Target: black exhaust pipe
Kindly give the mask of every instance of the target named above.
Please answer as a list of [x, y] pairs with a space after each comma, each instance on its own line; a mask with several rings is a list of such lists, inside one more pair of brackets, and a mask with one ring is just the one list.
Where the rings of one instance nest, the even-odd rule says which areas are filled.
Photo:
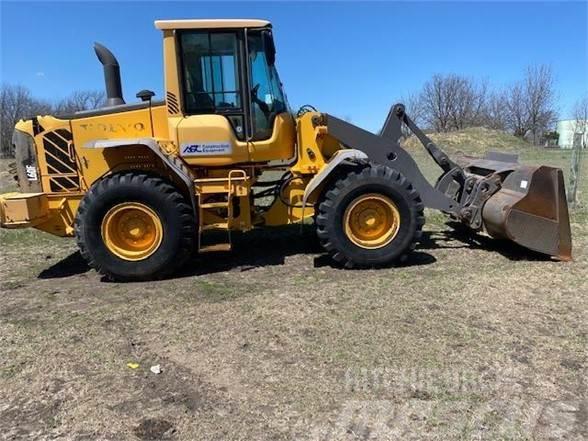
[[103, 66], [105, 83], [107, 98], [106, 105], [110, 107], [125, 104], [122, 94], [122, 89], [119, 64], [116, 58], [109, 49], [98, 43], [94, 43], [94, 49], [99, 60]]

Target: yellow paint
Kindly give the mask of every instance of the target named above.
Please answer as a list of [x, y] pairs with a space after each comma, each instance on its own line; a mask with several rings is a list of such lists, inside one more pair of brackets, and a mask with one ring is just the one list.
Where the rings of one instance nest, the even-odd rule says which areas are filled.
[[[59, 236], [72, 236], [75, 216], [82, 194], [78, 193], [69, 193], [65, 195], [38, 193], [33, 195], [25, 193], [9, 193], [0, 195], [0, 225], [5, 228], [19, 228], [32, 227]], [[37, 199], [33, 203], [28, 199]]]
[[270, 226], [276, 226], [300, 222], [304, 219], [312, 217], [314, 213], [313, 205], [306, 206], [303, 210], [301, 205], [305, 187], [310, 177], [300, 175], [287, 186], [282, 193], [282, 197], [288, 202], [288, 206], [278, 197], [273, 205], [263, 216], [264, 224]]
[[73, 228], [76, 214], [79, 204], [83, 195], [82, 193], [71, 193], [64, 195], [48, 194], [49, 214], [47, 220], [35, 226], [35, 228], [58, 236], [71, 237], [74, 232]]
[[259, 162], [274, 161], [279, 160], [284, 161], [292, 159], [295, 154], [296, 127], [294, 119], [290, 114], [283, 113], [276, 116], [274, 123], [272, 135], [268, 140], [254, 141], [250, 141], [250, 162]]
[[345, 211], [343, 218], [344, 231], [348, 238], [357, 246], [368, 249], [376, 249], [381, 248], [389, 244], [396, 236], [398, 232], [400, 224], [400, 214], [398, 209], [394, 202], [386, 196], [374, 193], [359, 196], [351, 202]]
[[144, 260], [153, 254], [159, 247], [163, 239], [163, 227], [158, 215], [149, 207], [143, 204], [134, 202], [128, 202], [116, 205], [107, 212], [102, 222], [101, 232], [104, 243], [110, 252], [124, 260], [133, 261]]
[[[74, 142], [75, 150], [79, 160], [79, 167], [88, 187], [108, 173], [127, 169], [132, 170], [157, 171], [158, 165], [153, 154], [144, 147], [127, 147], [120, 149], [106, 149], [86, 148], [91, 143], [98, 140], [108, 140], [138, 138], [151, 138], [151, 123], [148, 108], [71, 120], [71, 126]], [[165, 106], [157, 106], [152, 109], [153, 115], [155, 139], [166, 136], [167, 132], [166, 124], [160, 124], [159, 119], [166, 119]]]
[[292, 167], [292, 171], [296, 173], [309, 174], [315, 174], [323, 168], [328, 160], [340, 147], [339, 143], [333, 138], [328, 135], [324, 126], [314, 124], [312, 120], [314, 116], [318, 117], [321, 114], [314, 112], [308, 112], [303, 115], [297, 121], [297, 146], [298, 150], [297, 161]]
[[47, 196], [43, 193], [18, 193], [14, 192], [0, 195], [0, 223], [3, 227], [10, 228], [27, 227], [37, 225], [47, 218], [49, 211]]
[[[164, 72], [164, 80], [166, 95], [166, 104], [168, 104], [168, 98], [172, 97], [177, 103], [177, 111], [171, 109], [169, 105], [167, 110], [169, 115], [173, 117], [182, 117], [181, 109], [183, 108], [182, 95], [180, 92], [178, 62], [177, 58], [178, 50], [176, 42], [176, 36], [174, 30], [163, 30], [163, 50]], [[176, 127], [177, 123], [172, 124], [171, 119], [169, 132], [167, 138], [171, 139], [175, 139], [176, 135], [173, 131], [172, 127]]]
[[[245, 231], [251, 229], [251, 203], [250, 196], [252, 180], [244, 170], [235, 169], [222, 176], [214, 176], [195, 180], [195, 187], [198, 195], [199, 217], [199, 228], [205, 228], [209, 227]], [[235, 210], [236, 204], [240, 208], [236, 214]]]

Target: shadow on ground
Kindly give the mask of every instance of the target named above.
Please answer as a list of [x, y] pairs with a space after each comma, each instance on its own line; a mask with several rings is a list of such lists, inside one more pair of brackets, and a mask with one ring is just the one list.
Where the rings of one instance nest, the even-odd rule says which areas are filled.
[[91, 270], [82, 257], [79, 251], [76, 252], [57, 262], [48, 268], [43, 270], [38, 276], [39, 279], [48, 279], [68, 277], [85, 273]]
[[[247, 233], [234, 235], [234, 248], [231, 252], [197, 256], [193, 265], [188, 264], [184, 269], [175, 275], [175, 277], [186, 277], [228, 271], [238, 268], [242, 272], [258, 267], [281, 265], [285, 264], [286, 258], [297, 255], [316, 255], [313, 261], [314, 267], [329, 267], [341, 270], [342, 266], [333, 261], [320, 245], [313, 226], [287, 225], [289, 226], [274, 227], [255, 230]], [[436, 261], [435, 257], [421, 250], [411, 253], [399, 266], [412, 266], [432, 264]]]
[[[233, 252], [222, 252], [211, 254], [196, 255], [185, 267], [173, 276], [173, 278], [188, 277], [238, 269], [244, 271], [259, 267], [282, 265], [289, 256], [315, 254], [314, 267], [323, 267], [342, 268], [326, 254], [319, 244], [312, 226], [303, 226], [292, 225], [254, 230], [247, 233], [233, 233]], [[429, 265], [436, 262], [436, 258], [426, 251], [440, 249], [473, 249], [499, 253], [510, 260], [517, 261], [521, 260], [534, 261], [551, 260], [548, 256], [528, 250], [511, 242], [498, 240], [475, 233], [456, 223], [448, 223], [449, 229], [443, 231], [425, 232], [415, 251], [409, 254], [399, 267]], [[38, 274], [40, 279], [62, 278], [85, 273], [90, 269], [77, 251]]]
[[472, 249], [498, 253], [510, 260], [515, 261], [550, 261], [551, 257], [528, 249], [508, 240], [496, 239], [476, 233], [458, 222], [447, 222], [447, 230], [432, 232], [425, 232], [416, 250], [422, 250], [447, 249]]

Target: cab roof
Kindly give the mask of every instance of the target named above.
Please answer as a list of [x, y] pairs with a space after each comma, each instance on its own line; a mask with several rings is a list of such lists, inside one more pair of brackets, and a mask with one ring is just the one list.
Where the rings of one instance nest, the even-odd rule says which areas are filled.
[[269, 21], [256, 19], [183, 19], [181, 20], [155, 20], [155, 27], [160, 30], [179, 29], [200, 29], [223, 28], [258, 28], [272, 25]]

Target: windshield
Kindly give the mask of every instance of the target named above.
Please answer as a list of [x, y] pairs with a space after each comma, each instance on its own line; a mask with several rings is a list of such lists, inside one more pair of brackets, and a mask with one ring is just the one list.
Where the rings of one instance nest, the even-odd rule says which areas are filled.
[[275, 66], [270, 66], [267, 60], [263, 47], [263, 40], [260, 32], [253, 32], [248, 35], [249, 64], [250, 68], [251, 88], [251, 101], [253, 121], [253, 139], [266, 139], [271, 137], [274, 119], [277, 114], [290, 111], [284, 94], [281, 82]]

